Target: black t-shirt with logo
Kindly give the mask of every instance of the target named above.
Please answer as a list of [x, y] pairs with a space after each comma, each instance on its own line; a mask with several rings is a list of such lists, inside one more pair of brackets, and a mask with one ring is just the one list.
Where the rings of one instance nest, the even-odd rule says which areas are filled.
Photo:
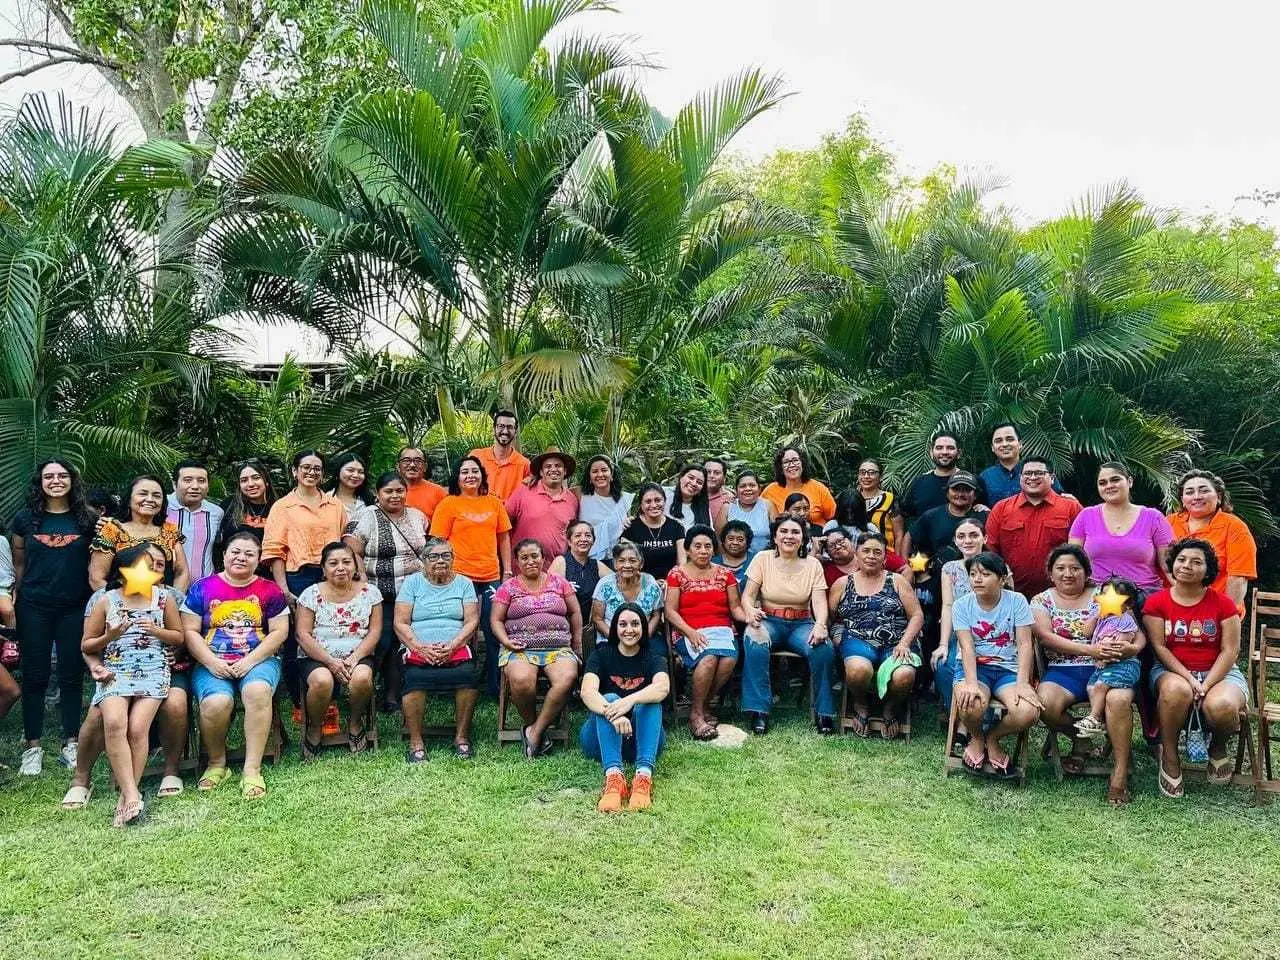
[[637, 544], [642, 553], [644, 562], [643, 569], [661, 583], [678, 561], [677, 544], [683, 542], [686, 531], [679, 521], [666, 516], [661, 527], [656, 530], [651, 528], [637, 516], [623, 532], [623, 538]]
[[648, 686], [656, 674], [667, 672], [666, 658], [659, 643], [651, 641], [634, 656], [624, 656], [614, 644], [600, 644], [588, 657], [585, 673], [595, 674], [599, 680], [599, 692], [603, 697], [613, 693], [620, 697], [625, 697]]
[[88, 578], [89, 548], [92, 537], [79, 529], [72, 513], [46, 513], [41, 517], [37, 530], [35, 517], [29, 508], [24, 508], [15, 515], [11, 527], [12, 534], [24, 539], [25, 559], [22, 581], [16, 586], [19, 598], [45, 606], [83, 606], [90, 594]]

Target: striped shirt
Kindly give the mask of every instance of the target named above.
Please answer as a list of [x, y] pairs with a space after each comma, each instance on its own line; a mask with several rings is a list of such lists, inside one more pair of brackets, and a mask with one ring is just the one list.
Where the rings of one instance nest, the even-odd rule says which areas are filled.
[[223, 508], [207, 499], [194, 511], [178, 502], [175, 493], [168, 496], [167, 520], [175, 524], [185, 538], [183, 546], [192, 583], [214, 573], [213, 556], [213, 545], [224, 515]]

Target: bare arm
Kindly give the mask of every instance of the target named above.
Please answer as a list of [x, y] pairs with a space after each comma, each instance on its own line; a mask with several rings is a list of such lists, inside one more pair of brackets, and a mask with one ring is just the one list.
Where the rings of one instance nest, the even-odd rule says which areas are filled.
[[187, 650], [195, 662], [203, 666], [216, 676], [224, 678], [229, 676], [226, 663], [215, 655], [201, 632], [202, 622], [198, 615], [182, 612], [181, 618], [186, 640]]
[[514, 641], [510, 639], [505, 628], [505, 622], [509, 604], [495, 600], [491, 603], [490, 628], [495, 638], [500, 645], [510, 650], [522, 650], [525, 645], [523, 641]]
[[1159, 616], [1144, 616], [1143, 620], [1147, 637], [1151, 643], [1153, 652], [1158, 662], [1171, 672], [1193, 682], [1194, 678], [1187, 669], [1172, 653], [1168, 648], [1166, 641], [1165, 624], [1164, 618]]
[[904, 544], [905, 535], [905, 526], [901, 514], [898, 513], [891, 516], [890, 521], [891, 526], [894, 536], [894, 544]]
[[575, 594], [571, 592], [564, 597], [568, 615], [570, 630], [571, 648], [580, 659], [582, 655], [581, 643], [583, 628], [583, 619], [580, 605]]
[[509, 531], [498, 534], [498, 552], [500, 563], [500, 572], [502, 579], [509, 579], [512, 574], [512, 562], [511, 539]]
[[608, 636], [609, 626], [605, 621], [605, 609], [603, 600], [593, 599], [591, 617], [597, 633], [601, 636]]
[[[102, 589], [106, 585], [106, 581], [111, 565], [113, 554], [105, 551], [93, 550], [90, 555], [89, 570], [89, 586], [94, 590]], [[18, 552], [15, 550], [15, 568], [18, 563]]]
[[15, 593], [21, 586], [25, 570], [25, 538], [16, 534], [11, 537], [11, 546], [12, 560], [15, 577]]
[[1206, 692], [1225, 678], [1225, 677], [1236, 664], [1240, 650], [1241, 618], [1237, 615], [1223, 621], [1221, 625], [1221, 645], [1219, 654], [1203, 682], [1203, 686]]
[[179, 543], [174, 545], [172, 564], [174, 574], [173, 581], [173, 587], [181, 593], [185, 594], [190, 586], [190, 575], [183, 545]]
[[314, 637], [315, 614], [313, 609], [299, 603], [296, 608], [296, 629], [295, 634], [298, 645], [309, 658], [325, 665], [337, 663], [339, 658], [333, 657]]
[[[1243, 610], [1249, 581], [1245, 576], [1229, 576], [1225, 588], [1225, 593], [1236, 605], [1237, 610]], [[15, 567], [16, 565], [16, 553], [15, 555]]]

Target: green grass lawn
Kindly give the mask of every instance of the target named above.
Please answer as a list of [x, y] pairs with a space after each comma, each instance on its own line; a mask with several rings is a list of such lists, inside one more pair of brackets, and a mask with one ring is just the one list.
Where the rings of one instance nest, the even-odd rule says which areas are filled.
[[[941, 734], [927, 711], [911, 745], [819, 737], [795, 714], [740, 750], [721, 751], [676, 733], [660, 761], [652, 812], [603, 817], [593, 811], [601, 772], [574, 748], [533, 764], [495, 745], [493, 708], [479, 714], [476, 761], [466, 765], [437, 748], [423, 767], [406, 767], [396, 724], [384, 717], [382, 751], [358, 758], [336, 753], [304, 767], [292, 747], [282, 766], [265, 770], [271, 795], [259, 802], [243, 802], [234, 779], [216, 793], [153, 802], [147, 823], [125, 832], [109, 828], [114, 803], [103, 758], [97, 770], [96, 796], [87, 810], [71, 815], [57, 809], [69, 775], [50, 761], [35, 783], [12, 778], [0, 790], [0, 954], [6, 957], [376, 957], [816, 957], [849, 958], [1280, 957], [1275, 900], [1280, 871], [1280, 807], [1253, 809], [1244, 791], [1190, 784], [1180, 804], [1157, 797], [1154, 761], [1139, 760], [1134, 804], [1122, 812], [1105, 807], [1103, 781], [1054, 782], [1048, 769], [1033, 760], [1027, 787], [1016, 789], [940, 773]], [[17, 712], [5, 721], [0, 754], [16, 755]]]

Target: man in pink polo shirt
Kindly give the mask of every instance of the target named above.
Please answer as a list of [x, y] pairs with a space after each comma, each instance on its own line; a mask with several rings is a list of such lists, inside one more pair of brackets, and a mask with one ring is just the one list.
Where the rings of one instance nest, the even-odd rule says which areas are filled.
[[568, 487], [568, 481], [577, 467], [574, 458], [553, 448], [533, 458], [530, 463], [531, 474], [538, 479], [531, 485], [518, 487], [506, 501], [506, 509], [512, 524], [511, 537], [513, 548], [521, 540], [528, 538], [537, 539], [542, 546], [544, 567], [567, 549], [566, 526], [577, 517], [578, 501], [576, 496]]

